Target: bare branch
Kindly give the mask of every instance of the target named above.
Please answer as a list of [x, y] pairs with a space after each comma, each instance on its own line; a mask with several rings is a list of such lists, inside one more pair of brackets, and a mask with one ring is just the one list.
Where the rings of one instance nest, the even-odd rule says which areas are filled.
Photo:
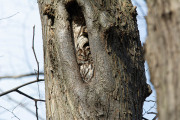
[[0, 107], [13, 114], [13, 116], [19, 120], [20, 120], [14, 113], [14, 112], [9, 110], [6, 108], [2, 106], [0, 106]]
[[[32, 48], [35, 58], [37, 65], [38, 70], [37, 71], [37, 80], [39, 80], [39, 64], [35, 51], [34, 47], [34, 43], [35, 31], [35, 24], [33, 27], [33, 33], [32, 44]], [[38, 89], [39, 97], [40, 99], [40, 94], [39, 85], [37, 82]]]
[[38, 69], [37, 72], [38, 70], [37, 75], [37, 80], [39, 80], [39, 64], [35, 51], [34, 47], [34, 43], [35, 31], [35, 24], [33, 27], [33, 35], [32, 44], [32, 48], [35, 58], [37, 65]]
[[16, 13], [8, 17], [2, 18], [0, 18], [0, 20], [2, 20], [10, 18], [18, 14], [19, 12]]
[[149, 112], [146, 114], [153, 114], [157, 115], [157, 113], [153, 112]]
[[38, 112], [37, 101], [35, 101], [36, 112], [36, 116], [37, 120], [39, 120], [38, 116]]
[[34, 98], [22, 92], [22, 91], [17, 90], [15, 91], [22, 95], [34, 101], [35, 102], [36, 112], [36, 116], [37, 120], [39, 120], [38, 113], [38, 108], [37, 103], [38, 101], [45, 102], [45, 100], [37, 99]]
[[7, 91], [0, 94], [0, 97], [4, 95], [8, 94], [17, 90], [20, 88], [28, 85], [36, 82], [44, 81], [44, 79], [40, 79], [38, 80], [30, 81], [30, 82], [23, 84], [17, 87]]
[[149, 110], [145, 111], [145, 110], [144, 108], [145, 114], [144, 112], [143, 116], [146, 114], [151, 113], [148, 111], [150, 111], [155, 107], [156, 103], [156, 101], [153, 106], [151, 106]]
[[[38, 114], [37, 100], [38, 101], [45, 102], [45, 100], [37, 99], [30, 96], [26, 94], [19, 90], [18, 89], [27, 85], [37, 82], [44, 81], [44, 79], [37, 79], [37, 80], [29, 82], [17, 87], [5, 92], [1, 94], [0, 95], [1, 96], [5, 95], [12, 92], [16, 92], [15, 91], [24, 96], [34, 101], [36, 106], [36, 116], [37, 120], [39, 119]], [[13, 113], [13, 112], [12, 111], [12, 113]]]
[[152, 120], [156, 120], [156, 118], [158, 118], [157, 114]]
[[[4, 76], [0, 77], [0, 79], [14, 78], [19, 78], [31, 76], [38, 75], [35, 73], [28, 73], [30, 74], [25, 74], [12, 76]], [[42, 72], [40, 72], [39, 75], [44, 75], [44, 73]]]
[[45, 100], [37, 99], [30, 96], [26, 94], [19, 90], [17, 90], [15, 91], [22, 95], [34, 101], [38, 101], [45, 102]]
[[145, 100], [145, 102], [155, 102], [157, 101], [151, 100]]
[[[14, 99], [12, 98], [8, 95], [6, 95], [7, 99], [19, 105], [24, 109], [33, 115], [36, 116], [36, 113], [27, 107], [26, 107], [24, 103], [20, 103]], [[38, 117], [42, 120], [45, 119], [40, 116]], [[0, 91], [2, 92], [1, 88]], [[0, 114], [1, 114], [1, 113], [0, 112]]]

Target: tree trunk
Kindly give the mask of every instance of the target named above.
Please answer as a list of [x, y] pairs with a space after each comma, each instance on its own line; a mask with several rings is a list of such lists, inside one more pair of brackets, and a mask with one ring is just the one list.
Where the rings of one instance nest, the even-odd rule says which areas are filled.
[[159, 117], [160, 120], [176, 120], [180, 119], [180, 81], [179, 83], [180, 77], [180, 37], [180, 2], [177, 0], [149, 0], [147, 1], [149, 10], [147, 21], [148, 25], [148, 37], [146, 50], [147, 50], [146, 56], [148, 61], [151, 78], [152, 83], [153, 83], [157, 93], [157, 102]]
[[50, 120], [73, 120], [71, 119], [80, 120], [89, 120], [93, 119], [112, 120], [116, 119], [127, 120], [138, 120], [142, 119], [142, 110], [144, 99], [151, 93], [146, 82], [144, 71], [144, 62], [143, 53], [140, 41], [136, 20], [136, 7], [133, 7], [129, 0], [50, 0], [39, 0], [38, 2], [40, 10], [42, 25], [44, 49], [44, 67], [45, 79], [47, 119]]

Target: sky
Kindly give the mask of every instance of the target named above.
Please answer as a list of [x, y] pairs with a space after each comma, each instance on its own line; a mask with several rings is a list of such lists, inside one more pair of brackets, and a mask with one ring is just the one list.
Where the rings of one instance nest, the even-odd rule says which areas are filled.
[[[15, 75], [30, 73], [36, 72], [37, 68], [36, 62], [33, 53], [32, 48], [32, 44], [33, 26], [36, 25], [35, 34], [35, 48], [36, 54], [40, 63], [40, 71], [43, 71], [43, 51], [41, 27], [41, 23], [38, 9], [38, 5], [36, 0], [1, 0], [0, 9], [0, 76]], [[19, 120], [17, 119], [25, 120], [36, 120], [35, 114], [35, 110], [34, 101], [31, 100], [15, 92], [8, 94], [8, 98], [7, 96], [0, 97], [0, 120]], [[31, 77], [26, 77], [18, 79], [0, 79], [0, 91], [5, 91], [13, 88], [27, 82], [31, 81], [36, 80], [36, 76]], [[44, 90], [44, 83], [42, 82], [37, 84], [37, 83], [21, 88], [20, 90], [36, 98], [39, 98], [38, 89], [38, 85], [40, 90], [40, 98], [43, 99], [45, 95]], [[39, 111], [39, 116], [45, 120], [45, 103], [38, 102]], [[12, 113], [12, 111], [18, 117], [16, 119]], [[24, 108], [21, 106], [27, 106]], [[6, 18], [10, 16], [13, 17]], [[44, 76], [39, 76], [42, 78]], [[8, 109], [9, 111], [5, 110]]]
[[[40, 64], [40, 71], [43, 72], [43, 51], [41, 23], [39, 14], [38, 5], [36, 0], [1, 0], [0, 9], [0, 76], [15, 75], [30, 73], [33, 73], [37, 71], [37, 65], [33, 54], [32, 47], [33, 26], [35, 25], [36, 29], [35, 30], [35, 49], [38, 60]], [[37, 120], [34, 114], [35, 110], [34, 101], [30, 100], [23, 96], [19, 94], [14, 92], [9, 94], [6, 96], [0, 97], [0, 120], [19, 120], [17, 119], [26, 120]], [[147, 26], [144, 18], [147, 14], [147, 8], [146, 3], [142, 0], [132, 0], [133, 4], [137, 6], [138, 14], [137, 18], [138, 20], [138, 25], [140, 33], [140, 37], [142, 44], [145, 42], [147, 34]], [[26, 77], [18, 79], [0, 79], [0, 93], [8, 90], [27, 82], [31, 81], [36, 80], [36, 75], [31, 77]], [[20, 90], [36, 98], [44, 99], [45, 95], [44, 91], [45, 87], [43, 82], [37, 83], [21, 88]], [[41, 102], [38, 102], [38, 108], [39, 116], [41, 120], [45, 120], [45, 104]], [[145, 100], [155, 100], [156, 98], [155, 92], [153, 86], [149, 83], [150, 76], [149, 76], [147, 63], [145, 63], [146, 75], [148, 84], [150, 84], [153, 90], [153, 94]], [[147, 112], [154, 104], [154, 103], [145, 102], [144, 108]], [[145, 114], [144, 118], [145, 117], [151, 120], [155, 115], [151, 115]], [[151, 112], [156, 110], [152, 109]], [[41, 75], [40, 78], [44, 78]]]

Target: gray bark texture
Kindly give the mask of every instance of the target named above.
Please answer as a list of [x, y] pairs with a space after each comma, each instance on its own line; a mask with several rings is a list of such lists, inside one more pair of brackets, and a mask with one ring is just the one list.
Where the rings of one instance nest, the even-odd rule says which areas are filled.
[[143, 52], [139, 38], [139, 34], [137, 26], [136, 15], [136, 9], [129, 0], [38, 0], [42, 25], [44, 53], [44, 68], [45, 78], [46, 102], [47, 120], [142, 120], [142, 109], [144, 100], [151, 92], [146, 82], [144, 71], [144, 63]]
[[180, 91], [179, 93], [180, 87], [180, 11], [180, 1], [178, 0], [147, 0], [149, 11], [147, 19], [148, 29], [148, 39], [146, 45], [146, 57], [148, 61], [151, 78], [152, 83], [153, 83], [157, 93], [157, 98], [158, 114], [159, 120], [179, 120], [180, 118]]

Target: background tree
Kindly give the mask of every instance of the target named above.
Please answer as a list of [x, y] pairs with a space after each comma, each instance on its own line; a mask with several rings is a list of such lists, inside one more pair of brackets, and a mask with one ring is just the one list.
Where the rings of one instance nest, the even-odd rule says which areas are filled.
[[[136, 7], [134, 7], [129, 0], [97, 0], [52, 0], [38, 0], [41, 17], [43, 33], [44, 55], [45, 64], [44, 69], [45, 75], [47, 119], [124, 119], [122, 120], [142, 119], [142, 109], [145, 98], [150, 94], [150, 90], [146, 82], [144, 71], [144, 62], [143, 53], [139, 37], [136, 20]], [[85, 61], [80, 61], [79, 54], [79, 48], [84, 48], [88, 48], [89, 56], [82, 55], [83, 57], [87, 57], [89, 59], [82, 59]], [[81, 66], [86, 65], [86, 63], [91, 64], [91, 69], [94, 74], [82, 74]], [[77, 42], [81, 36], [88, 40], [87, 44], [83, 44], [82, 47], [77, 48], [82, 44]]]
[[180, 29], [180, 16], [179, 12], [180, 8], [180, 2], [177, 0], [147, 0], [149, 11], [147, 19], [148, 29], [148, 39], [146, 45], [147, 45], [146, 49], [147, 51], [146, 55], [148, 62], [150, 70], [151, 78], [151, 80], [153, 83], [157, 92], [157, 101], [159, 117], [160, 120], [178, 120], [180, 117], [180, 92], [179, 94], [180, 84], [179, 80], [180, 76], [180, 65], [179, 61], [180, 57], [180, 33], [179, 35]]

